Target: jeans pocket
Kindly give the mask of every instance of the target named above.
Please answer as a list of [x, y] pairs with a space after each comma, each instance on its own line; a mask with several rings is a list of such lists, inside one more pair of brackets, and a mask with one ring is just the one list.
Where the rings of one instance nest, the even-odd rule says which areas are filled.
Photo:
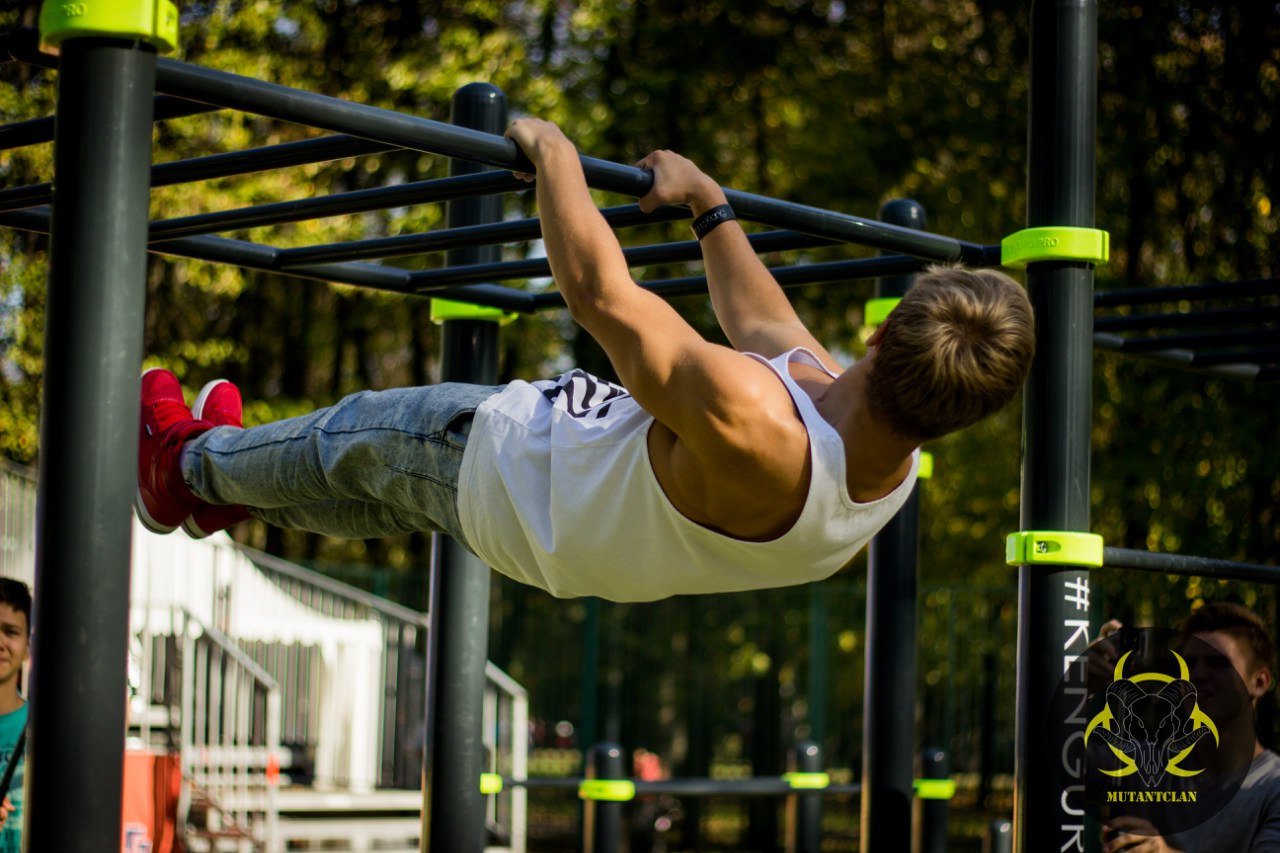
[[476, 408], [462, 409], [451, 419], [444, 430], [443, 437], [446, 442], [455, 448], [464, 449], [466, 445], [474, 418]]

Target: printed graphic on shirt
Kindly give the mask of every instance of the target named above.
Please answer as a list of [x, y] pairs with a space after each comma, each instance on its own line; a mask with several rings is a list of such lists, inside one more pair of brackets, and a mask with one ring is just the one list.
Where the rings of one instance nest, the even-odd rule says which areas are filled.
[[1163, 629], [1124, 629], [1094, 643], [1081, 657], [1063, 660], [1066, 668], [1051, 707], [1060, 740], [1047, 753], [1061, 758], [1053, 761], [1063, 786], [1063, 807], [1076, 814], [1087, 813], [1104, 823], [1121, 826], [1134, 835], [1165, 836], [1197, 826], [1220, 812], [1239, 789], [1252, 759], [1255, 741], [1254, 718], [1248, 691], [1227, 656], [1203, 638]]
[[558, 409], [565, 411], [574, 418], [583, 419], [590, 418], [597, 419], [606, 417], [613, 401], [631, 396], [625, 388], [593, 376], [578, 368], [559, 377], [554, 386], [543, 389], [543, 394]]

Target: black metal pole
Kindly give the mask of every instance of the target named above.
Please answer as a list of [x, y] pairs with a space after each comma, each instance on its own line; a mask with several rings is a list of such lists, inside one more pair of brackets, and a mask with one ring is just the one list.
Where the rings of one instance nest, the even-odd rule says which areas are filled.
[[1013, 834], [1011, 820], [1000, 818], [989, 822], [982, 849], [983, 853], [1013, 853]]
[[[818, 853], [821, 849], [821, 836], [822, 794], [819, 789], [809, 793], [799, 792], [788, 797], [788, 810], [790, 821], [791, 838], [787, 849], [789, 853]], [[820, 745], [812, 741], [801, 741], [794, 749], [794, 770], [799, 773], [820, 773], [823, 769], [823, 755]]]
[[[1025, 530], [1089, 531], [1089, 505], [1093, 268], [1086, 263], [1050, 261], [1031, 264], [1026, 273], [1027, 289], [1036, 313], [1037, 352], [1025, 390], [1021, 528]], [[1015, 851], [1070, 850], [1085, 842], [1085, 821], [1077, 799], [1056, 776], [1050, 762], [1062, 753], [1061, 731], [1050, 712], [1053, 694], [1063, 674], [1063, 659], [1083, 653], [1089, 641], [1089, 573], [1086, 567], [1020, 566], [1015, 774]], [[1094, 227], [1096, 98], [1097, 8], [1093, 0], [1037, 0], [1032, 7], [1027, 227], [1059, 226]]]
[[[478, 786], [483, 768], [482, 719], [489, 622], [490, 570], [455, 540], [438, 534], [433, 539], [431, 618], [434, 653], [429, 701], [422, 841], [425, 849], [443, 853], [481, 853], [485, 845], [484, 799]], [[498, 369], [498, 323], [492, 320], [447, 320], [443, 328], [441, 381], [496, 384]], [[506, 97], [494, 86], [476, 83], [459, 88], [452, 101], [454, 123], [499, 134], [506, 127]], [[494, 195], [450, 201], [448, 212], [449, 228], [501, 220], [502, 200]], [[451, 251], [447, 257], [449, 264], [483, 263], [491, 260], [498, 247], [473, 247]], [[485, 168], [469, 162], [453, 160], [451, 175], [469, 174]]]
[[[921, 796], [918, 800], [919, 816], [919, 844], [914, 848], [920, 853], [946, 853], [948, 846], [948, 834], [950, 799], [940, 796]], [[947, 780], [950, 774], [949, 759], [946, 750], [934, 747], [927, 747], [921, 753], [921, 775], [924, 782]]]
[[52, 223], [37, 528], [34, 665], [25, 850], [72, 851], [101, 849], [107, 840], [120, 840], [130, 580], [131, 508], [136, 487], [139, 369], [141, 365], [155, 51], [134, 41], [74, 37], [62, 43], [55, 150], [56, 214]]
[[1207, 578], [1257, 582], [1274, 584], [1280, 582], [1280, 566], [1246, 563], [1213, 558], [1106, 547], [1104, 551], [1104, 563], [1107, 567], [1183, 575], [1193, 575]]
[[[584, 804], [583, 835], [582, 840], [584, 853], [617, 853], [622, 833], [623, 802], [588, 798]], [[627, 777], [623, 750], [617, 743], [601, 742], [590, 748], [587, 759], [589, 770], [588, 778], [596, 780], [620, 780]]]
[[[915, 754], [916, 627], [919, 495], [915, 486], [906, 503], [870, 543], [868, 559], [865, 690], [860, 849], [865, 852], [910, 848]], [[880, 216], [896, 225], [920, 229], [924, 224], [924, 211], [918, 203], [907, 200], [894, 200], [883, 205]], [[914, 282], [914, 274], [886, 276], [877, 281], [878, 298], [901, 297]]]

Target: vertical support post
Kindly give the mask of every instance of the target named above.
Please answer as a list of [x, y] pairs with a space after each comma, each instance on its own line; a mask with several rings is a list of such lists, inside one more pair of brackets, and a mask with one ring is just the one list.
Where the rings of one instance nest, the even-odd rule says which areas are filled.
[[[698, 662], [688, 669], [688, 704], [687, 723], [689, 742], [681, 776], [710, 777], [713, 738], [708, 685], [709, 675], [705, 661], [707, 636], [705, 611], [694, 597], [686, 597], [684, 604], [688, 609], [687, 633], [688, 639], [687, 660]], [[694, 797], [682, 801], [684, 815], [682, 830], [683, 847], [687, 850], [699, 851], [704, 849], [702, 834], [702, 817], [710, 811], [703, 808], [704, 799]]]
[[[90, 850], [120, 839], [130, 590], [131, 508], [136, 487], [139, 369], [141, 363], [156, 50], [133, 40], [70, 37], [61, 46], [56, 128], [54, 210], [51, 239], [36, 551], [35, 639], [30, 751], [26, 766], [29, 790], [24, 841], [28, 850]], [[67, 820], [67, 803], [75, 803], [75, 819]]]
[[919, 812], [919, 843], [912, 848], [921, 853], [946, 853], [948, 846], [948, 830], [951, 787], [948, 754], [944, 749], [929, 747], [921, 752], [921, 786], [947, 789], [927, 791], [922, 790], [917, 801]]
[[827, 730], [827, 707], [829, 703], [829, 657], [830, 629], [828, 591], [821, 583], [811, 583], [809, 587], [809, 629], [808, 633], [809, 653], [808, 671], [809, 721], [809, 738], [821, 747], [825, 746]]
[[[864, 852], [895, 849], [910, 850], [915, 756], [916, 627], [919, 495], [918, 484], [900, 510], [872, 540], [868, 551], [868, 568], [860, 850]], [[924, 228], [924, 209], [914, 201], [900, 199], [887, 202], [880, 211], [881, 220], [897, 225]], [[900, 298], [914, 282], [914, 274], [881, 278], [877, 283], [877, 298]]]
[[983, 684], [981, 697], [980, 764], [980, 777], [977, 798], [977, 807], [984, 810], [991, 791], [993, 777], [995, 773], [996, 749], [997, 680], [998, 676], [997, 660], [995, 651], [988, 651], [983, 657]]
[[[787, 810], [790, 833], [786, 853], [818, 853], [821, 849], [821, 833], [822, 795], [820, 791], [794, 793], [788, 796]], [[795, 748], [793, 755], [794, 771], [800, 773], [821, 773], [823, 769], [823, 754], [820, 745], [813, 741], [801, 741]]]
[[[584, 804], [583, 835], [583, 853], [617, 853], [622, 832], [623, 801], [587, 798]], [[587, 758], [588, 778], [595, 780], [621, 780], [627, 776], [623, 751], [617, 743], [601, 742], [591, 748]]]
[[1000, 818], [990, 822], [983, 842], [982, 853], [1013, 853], [1013, 834], [1011, 820]]
[[[489, 623], [490, 570], [450, 536], [434, 535], [431, 577], [431, 614], [427, 730], [427, 748], [424, 759], [423, 849], [447, 853], [482, 853], [485, 839], [485, 801], [479, 787], [484, 765], [482, 738], [483, 706]], [[498, 322], [494, 319], [449, 319], [443, 325], [441, 381], [492, 385], [497, 382]], [[504, 93], [490, 84], [473, 83], [459, 89], [452, 100], [453, 124], [497, 134], [504, 132], [508, 118]], [[449, 201], [448, 224], [451, 228], [502, 221], [502, 201], [500, 195]], [[446, 255], [449, 266], [499, 261], [497, 246], [456, 249]], [[456, 159], [451, 164], [451, 175], [469, 174], [488, 168]]]
[[601, 640], [600, 621], [601, 599], [589, 596], [584, 602], [585, 616], [581, 632], [582, 642], [582, 693], [578, 732], [579, 743], [594, 743], [601, 739], [601, 728], [599, 720], [600, 670], [600, 652]]
[[[1029, 265], [1025, 283], [1036, 314], [1037, 352], [1025, 390], [1021, 528], [1025, 530], [1089, 531], [1089, 503], [1093, 268], [1085, 262], [1046, 261]], [[1061, 756], [1059, 720], [1049, 719], [1053, 692], [1064, 675], [1064, 661], [1083, 652], [1089, 640], [1089, 573], [1085, 567], [1020, 566], [1016, 721], [1014, 849], [1020, 851], [1083, 849], [1086, 834], [1082, 810], [1055, 775], [1049, 756]], [[1027, 227], [1056, 226], [1095, 227], [1095, 176], [1097, 13], [1095, 0], [1037, 0], [1032, 4]]]

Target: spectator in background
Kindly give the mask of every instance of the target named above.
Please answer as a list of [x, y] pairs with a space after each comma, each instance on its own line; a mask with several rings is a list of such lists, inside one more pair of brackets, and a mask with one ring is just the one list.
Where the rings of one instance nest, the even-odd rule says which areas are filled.
[[[1169, 836], [1160, 836], [1158, 828], [1136, 817], [1118, 818], [1103, 830], [1104, 853], [1280, 853], [1280, 755], [1263, 747], [1260, 741], [1255, 740], [1252, 762], [1240, 789], [1223, 810], [1201, 825]], [[1275, 688], [1275, 649], [1264, 621], [1255, 613], [1242, 605], [1230, 603], [1209, 603], [1194, 611], [1182, 626], [1183, 633], [1203, 640], [1221, 652], [1221, 657], [1198, 661], [1191, 667], [1190, 678], [1199, 691], [1211, 687], [1233, 668], [1250, 696], [1252, 711], [1256, 713], [1258, 702]], [[1102, 638], [1122, 628], [1122, 624], [1113, 619], [1102, 627]]]
[[22, 669], [30, 655], [31, 594], [25, 583], [9, 578], [0, 578], [0, 776], [6, 772], [11, 762], [18, 762], [12, 775], [8, 795], [0, 806], [0, 853], [22, 853], [24, 765], [24, 756], [16, 755], [19, 739], [27, 724], [27, 703], [19, 691]]

